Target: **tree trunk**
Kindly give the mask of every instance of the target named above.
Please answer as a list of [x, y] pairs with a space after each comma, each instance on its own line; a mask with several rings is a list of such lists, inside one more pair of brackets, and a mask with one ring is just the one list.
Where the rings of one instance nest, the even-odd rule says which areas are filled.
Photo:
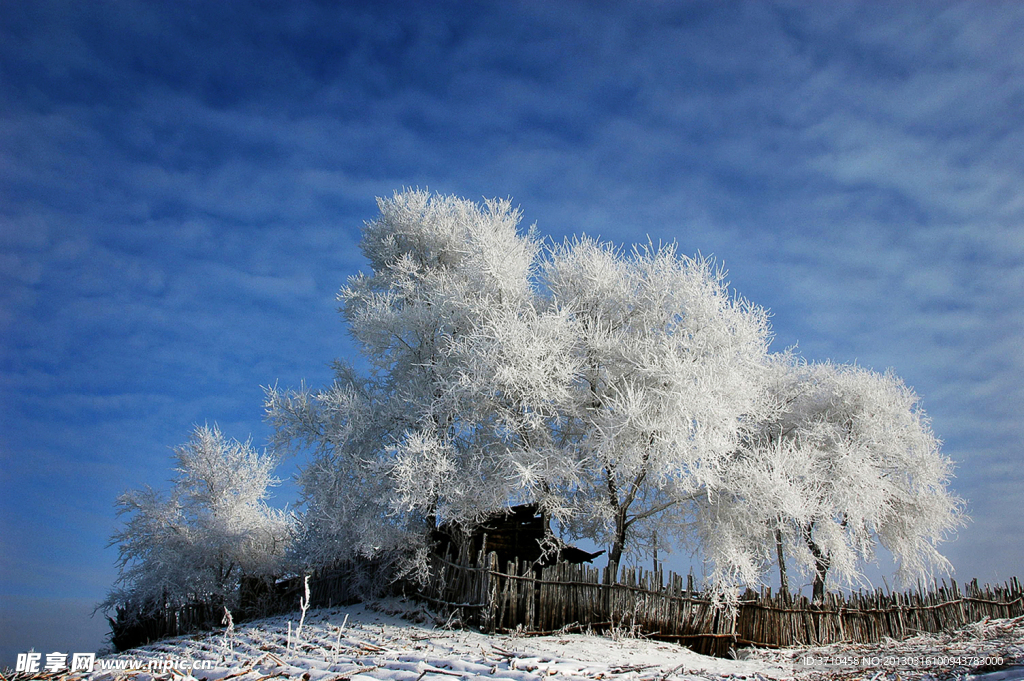
[[776, 529], [776, 540], [777, 556], [780, 575], [780, 589], [788, 598], [789, 594], [789, 586], [785, 563], [784, 552], [781, 529]]
[[609, 552], [609, 565], [614, 564], [617, 568], [620, 563], [626, 539], [627, 529], [625, 508], [621, 508], [616, 514], [616, 523], [615, 532], [612, 545]]
[[825, 574], [827, 571], [827, 566], [822, 569], [821, 564], [816, 558], [816, 566], [812, 589], [812, 602], [820, 604], [824, 601], [825, 587]]
[[813, 523], [804, 528], [804, 538], [815, 562], [815, 572], [812, 589], [812, 601], [816, 603], [820, 603], [824, 600], [826, 575], [830, 565], [830, 557], [828, 553], [824, 552], [812, 538]]
[[605, 471], [610, 505], [615, 510], [615, 529], [612, 544], [609, 551], [609, 565], [615, 573], [611, 575], [612, 583], [615, 580], [623, 551], [628, 527], [627, 518], [628, 500], [624, 503], [620, 502], [618, 490], [611, 471], [606, 467]]
[[615, 512], [615, 534], [609, 557], [609, 563], [618, 567], [624, 547], [629, 526], [640, 517], [628, 518], [628, 510], [635, 499], [648, 473], [647, 469], [650, 453], [650, 447], [655, 443], [655, 433], [651, 433], [648, 448], [644, 453], [641, 468], [632, 482], [624, 497], [620, 500], [619, 493], [612, 471], [607, 466], [605, 469], [610, 503]]

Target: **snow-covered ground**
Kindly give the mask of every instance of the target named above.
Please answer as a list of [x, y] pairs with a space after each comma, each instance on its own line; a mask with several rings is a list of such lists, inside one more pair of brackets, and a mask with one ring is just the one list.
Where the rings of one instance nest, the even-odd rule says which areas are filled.
[[[483, 678], [521, 681], [603, 679], [619, 681], [677, 681], [685, 679], [859, 679], [872, 680], [964, 676], [972, 665], [955, 664], [957, 658], [1001, 658], [1003, 664], [1024, 664], [1024, 618], [987, 623], [954, 635], [932, 636], [874, 646], [852, 646], [794, 650], [741, 652], [740, 659], [721, 659], [698, 655], [681, 646], [625, 635], [589, 635], [574, 633], [544, 637], [492, 636], [453, 627], [408, 600], [389, 600], [373, 604], [309, 611], [299, 633], [299, 614], [273, 618], [206, 635], [175, 638], [98, 660], [94, 672], [66, 675], [62, 678], [102, 681], [110, 679], [197, 679], [251, 681], [274, 678], [316, 681], [436, 681]], [[1024, 679], [1024, 668], [992, 670], [985, 681]]]

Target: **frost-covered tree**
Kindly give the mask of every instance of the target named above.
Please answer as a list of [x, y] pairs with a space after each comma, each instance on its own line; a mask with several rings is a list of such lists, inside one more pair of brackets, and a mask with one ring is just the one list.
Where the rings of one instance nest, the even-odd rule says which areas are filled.
[[309, 449], [311, 457], [299, 472], [300, 506], [305, 509], [297, 518], [296, 559], [307, 568], [325, 568], [358, 556], [382, 558], [397, 556], [407, 547], [416, 548], [422, 546], [422, 537], [410, 528], [418, 519], [395, 509], [395, 489], [386, 455], [389, 431], [376, 412], [379, 398], [371, 382], [355, 380], [348, 367], [338, 364], [336, 381], [326, 389], [313, 391], [306, 387], [291, 391], [267, 388], [267, 419], [275, 428], [274, 439], [278, 451]]
[[881, 545], [895, 557], [904, 580], [936, 570], [948, 571], [950, 565], [935, 547], [963, 522], [963, 501], [951, 492], [952, 462], [944, 455], [915, 393], [891, 372], [879, 374], [858, 366], [800, 362], [787, 355], [776, 357], [770, 389], [776, 403], [772, 415], [749, 433], [730, 463], [730, 486], [705, 506], [704, 544], [717, 566], [719, 579], [756, 582], [777, 554], [781, 571], [785, 555], [791, 556], [800, 571], [813, 577], [813, 598], [822, 598], [828, 581], [850, 585], [862, 580], [863, 562], [873, 560], [876, 547]]
[[[518, 397], [499, 389], [502, 370], [485, 361], [509, 350], [508, 344], [493, 342], [515, 328], [526, 345], [543, 354], [551, 350], [540, 346], [534, 327], [526, 321], [536, 315], [532, 276], [539, 245], [533, 234], [518, 231], [521, 215], [506, 201], [475, 202], [408, 190], [379, 202], [380, 216], [365, 226], [361, 247], [372, 271], [352, 277], [340, 293], [341, 311], [371, 368], [371, 376], [359, 379], [347, 364], [337, 363], [335, 383], [324, 390], [267, 390], [267, 413], [278, 449], [307, 449], [312, 456], [300, 479], [305, 510], [303, 548], [311, 562], [323, 564], [359, 555], [421, 547], [425, 531], [447, 521], [469, 526], [487, 513], [506, 507], [516, 496], [517, 455], [535, 446], [525, 441], [527, 430], [547, 435]], [[524, 400], [544, 400], [542, 388], [516, 381], [517, 388], [531, 393]], [[496, 381], [482, 385], [483, 375]]]
[[554, 248], [543, 268], [543, 282], [551, 297], [551, 304], [565, 316], [572, 370], [566, 398], [559, 401], [554, 437], [576, 474], [561, 485], [571, 493], [572, 510], [565, 522], [574, 536], [588, 536], [608, 544], [610, 562], [618, 564], [626, 547], [651, 549], [657, 536], [664, 544], [688, 530], [690, 501], [729, 482], [723, 477], [723, 462], [736, 448], [741, 425], [761, 417], [765, 358], [770, 337], [766, 312], [730, 292], [723, 273], [710, 259], [679, 256], [674, 246], [637, 248], [628, 253], [586, 237]]
[[215, 602], [233, 606], [240, 578], [270, 576], [279, 573], [293, 531], [287, 514], [267, 506], [268, 489], [279, 482], [272, 474], [277, 461], [272, 455], [252, 449], [251, 443], [226, 439], [217, 427], [197, 426], [187, 443], [174, 449], [177, 474], [168, 497], [150, 488], [125, 492], [118, 499], [119, 515], [128, 516], [123, 528], [113, 536], [111, 544], [119, 547], [119, 574], [114, 588], [102, 606], [107, 609], [133, 603], [133, 614], [198, 602]]

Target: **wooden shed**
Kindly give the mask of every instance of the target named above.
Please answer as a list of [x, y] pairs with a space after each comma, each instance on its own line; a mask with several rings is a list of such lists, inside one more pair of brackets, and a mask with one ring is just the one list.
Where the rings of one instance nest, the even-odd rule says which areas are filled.
[[444, 524], [433, 534], [440, 554], [449, 551], [455, 554], [467, 547], [471, 555], [477, 555], [482, 549], [485, 553], [496, 552], [501, 563], [512, 560], [525, 561], [539, 565], [550, 565], [557, 562], [588, 563], [605, 552], [591, 553], [565, 543], [552, 533], [549, 520], [536, 504], [525, 504], [494, 513], [486, 518], [468, 532], [463, 528]]

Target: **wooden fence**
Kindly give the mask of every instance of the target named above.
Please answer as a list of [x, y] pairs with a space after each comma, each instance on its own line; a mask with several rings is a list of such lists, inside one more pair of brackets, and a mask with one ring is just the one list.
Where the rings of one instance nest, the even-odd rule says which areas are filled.
[[[304, 575], [281, 580], [270, 578], [244, 578], [240, 581], [237, 596], [228, 602], [203, 600], [175, 607], [161, 607], [152, 603], [122, 603], [115, 608], [115, 617], [107, 617], [111, 630], [111, 642], [119, 652], [168, 637], [224, 627], [225, 605], [231, 610], [234, 622], [239, 623], [295, 611], [304, 592]], [[386, 564], [379, 561], [361, 559], [346, 562], [314, 573], [309, 580], [312, 607], [330, 607], [350, 604], [368, 598], [386, 595], [394, 588], [391, 578], [392, 571]]]
[[724, 656], [734, 647], [754, 645], [772, 647], [843, 642], [875, 642], [887, 637], [900, 640], [921, 632], [937, 632], [988, 618], [1004, 618], [1024, 615], [1024, 593], [1017, 578], [1001, 586], [979, 588], [975, 580], [960, 590], [956, 583], [936, 585], [930, 592], [884, 593], [828, 594], [823, 604], [813, 604], [805, 597], [747, 591], [732, 608], [707, 593], [694, 591], [692, 580], [672, 573], [627, 569], [614, 580], [608, 570], [564, 563], [538, 570], [527, 564], [510, 562], [500, 568], [495, 553], [475, 560], [434, 557], [430, 582], [419, 591], [425, 600], [490, 633], [520, 631], [529, 635], [582, 630], [631, 632], [683, 644], [700, 653]]
[[224, 605], [204, 602], [184, 605], [177, 608], [168, 608], [159, 610], [137, 607], [133, 604], [122, 604], [115, 609], [116, 618], [107, 617], [111, 630], [110, 641], [119, 652], [167, 637], [180, 635], [221, 626], [224, 613]]
[[[811, 603], [806, 597], [747, 591], [732, 608], [694, 588], [693, 581], [670, 572], [627, 569], [613, 576], [608, 569], [562, 563], [541, 570], [526, 562], [510, 562], [500, 567], [496, 553], [471, 559], [466, 552], [459, 558], [433, 556], [429, 581], [424, 585], [404, 584], [405, 591], [413, 590], [430, 604], [490, 633], [518, 631], [528, 635], [572, 631], [618, 631], [681, 643], [700, 653], [723, 656], [733, 648], [751, 645], [773, 647], [851, 642], [868, 643], [887, 637], [899, 640], [921, 632], [938, 632], [987, 618], [1010, 618], [1024, 615], [1024, 591], [1016, 578], [1000, 586], [980, 588], [975, 580], [961, 589], [955, 582], [906, 593], [828, 594], [822, 604]], [[224, 605], [198, 603], [154, 613], [128, 604], [117, 608], [117, 620], [110, 618], [112, 641], [119, 651], [161, 638], [221, 626]], [[403, 588], [388, 581], [389, 571], [371, 562], [347, 564], [312, 576], [309, 585], [314, 607], [348, 604], [368, 594], [384, 595], [386, 583], [394, 589]], [[251, 586], [243, 591], [239, 620], [295, 610], [302, 587], [302, 577], [267, 585], [266, 593]]]

